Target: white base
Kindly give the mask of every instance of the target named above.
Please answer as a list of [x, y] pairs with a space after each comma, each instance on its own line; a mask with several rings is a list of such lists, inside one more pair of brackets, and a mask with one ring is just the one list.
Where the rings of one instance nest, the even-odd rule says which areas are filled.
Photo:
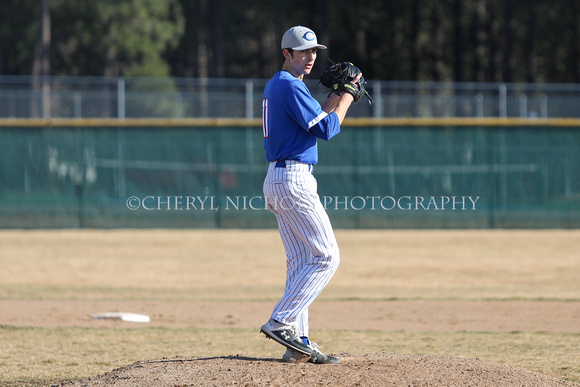
[[124, 321], [129, 322], [146, 323], [150, 323], [150, 317], [146, 315], [142, 314], [122, 312], [108, 312], [92, 315], [92, 319], [112, 319]]

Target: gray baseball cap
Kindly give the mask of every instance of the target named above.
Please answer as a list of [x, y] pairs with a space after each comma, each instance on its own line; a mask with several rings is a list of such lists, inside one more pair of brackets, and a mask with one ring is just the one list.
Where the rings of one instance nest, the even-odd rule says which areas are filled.
[[306, 27], [300, 26], [296, 26], [289, 29], [284, 35], [282, 39], [281, 46], [282, 49], [289, 48], [300, 51], [309, 49], [313, 48], [326, 49], [328, 48], [324, 45], [318, 44], [316, 35], [312, 30]]

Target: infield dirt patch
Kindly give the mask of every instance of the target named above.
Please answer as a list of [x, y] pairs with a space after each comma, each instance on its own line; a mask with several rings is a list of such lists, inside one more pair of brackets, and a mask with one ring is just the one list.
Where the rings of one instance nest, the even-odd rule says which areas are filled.
[[476, 386], [534, 387], [543, 386], [574, 386], [574, 383], [557, 380], [552, 377], [476, 359], [466, 359], [430, 356], [418, 356], [387, 354], [345, 355], [340, 364], [328, 365], [316, 365], [305, 363], [291, 365], [270, 359], [265, 359], [238, 357], [227, 357], [188, 359], [163, 359], [136, 363], [97, 377], [77, 382], [64, 383], [60, 386], [230, 386], [234, 385], [247, 386], [335, 386], [339, 387], [356, 386], [451, 386], [455, 387]]

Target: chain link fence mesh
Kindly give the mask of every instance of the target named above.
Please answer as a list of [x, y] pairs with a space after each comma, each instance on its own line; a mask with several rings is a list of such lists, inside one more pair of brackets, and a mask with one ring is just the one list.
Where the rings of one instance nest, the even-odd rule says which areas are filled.
[[[0, 127], [0, 228], [118, 228], [125, 227], [250, 228], [275, 227], [275, 219], [266, 209], [261, 186], [267, 169], [263, 148], [261, 128], [253, 126], [173, 127], [138, 127], [126, 125], [95, 127]], [[320, 142], [320, 164], [314, 167], [320, 198], [336, 228], [577, 228], [580, 224], [580, 133], [577, 127], [543, 126], [400, 126], [354, 127], [344, 126], [340, 134], [328, 142]]]

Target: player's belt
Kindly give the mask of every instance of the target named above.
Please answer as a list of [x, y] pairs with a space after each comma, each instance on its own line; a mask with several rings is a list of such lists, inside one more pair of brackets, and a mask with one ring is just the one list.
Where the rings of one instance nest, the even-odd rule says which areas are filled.
[[[287, 160], [277, 160], [275, 164], [275, 167], [278, 168], [286, 168], [287, 164]], [[312, 173], [313, 169], [313, 165], [311, 164], [304, 163], [300, 162], [296, 162], [302, 164], [305, 166], [308, 166], [308, 171]]]

